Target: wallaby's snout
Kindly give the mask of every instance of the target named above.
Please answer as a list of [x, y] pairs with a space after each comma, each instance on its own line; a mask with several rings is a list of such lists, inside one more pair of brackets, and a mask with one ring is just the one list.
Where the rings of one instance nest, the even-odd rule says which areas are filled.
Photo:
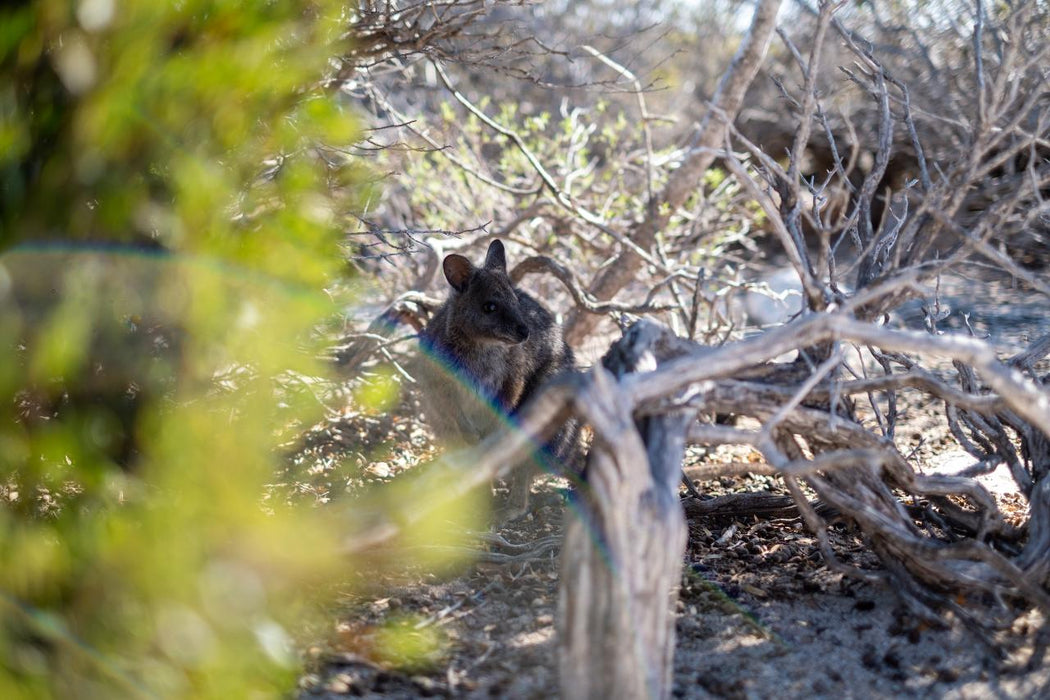
[[508, 344], [515, 345], [524, 343], [530, 338], [530, 330], [526, 323], [520, 319], [515, 321], [508, 319], [504, 319], [504, 321], [495, 327], [500, 338]]
[[530, 336], [530, 329], [521, 314], [515, 301], [492, 313], [474, 317], [472, 328], [476, 338], [483, 340], [487, 337], [493, 340], [510, 345], [517, 345], [527, 342]]

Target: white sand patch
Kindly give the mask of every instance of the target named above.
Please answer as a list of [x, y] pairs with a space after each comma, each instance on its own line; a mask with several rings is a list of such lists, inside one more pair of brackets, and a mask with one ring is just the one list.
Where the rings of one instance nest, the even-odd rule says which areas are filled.
[[[959, 475], [976, 464], [977, 460], [961, 449], [953, 449], [932, 456], [926, 466], [919, 471], [925, 474], [935, 474], [951, 476]], [[990, 473], [977, 476], [976, 480], [980, 483], [991, 493], [998, 496], [1017, 493], [1018, 489], [1006, 464], [1000, 464]]]

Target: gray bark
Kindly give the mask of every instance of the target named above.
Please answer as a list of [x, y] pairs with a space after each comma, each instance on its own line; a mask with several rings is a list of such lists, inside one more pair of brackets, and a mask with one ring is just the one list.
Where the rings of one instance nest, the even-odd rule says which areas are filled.
[[[595, 430], [582, 494], [568, 524], [562, 554], [559, 600], [559, 651], [561, 692], [564, 698], [661, 698], [670, 696], [675, 635], [675, 605], [687, 532], [677, 488], [688, 426], [694, 418], [689, 410], [669, 413], [634, 422], [631, 402], [619, 391], [612, 374], [598, 366], [592, 383], [577, 404]], [[618, 375], [655, 368], [658, 355], [673, 351], [675, 338], [668, 329], [644, 321], [636, 325], [606, 356], [605, 365]]]

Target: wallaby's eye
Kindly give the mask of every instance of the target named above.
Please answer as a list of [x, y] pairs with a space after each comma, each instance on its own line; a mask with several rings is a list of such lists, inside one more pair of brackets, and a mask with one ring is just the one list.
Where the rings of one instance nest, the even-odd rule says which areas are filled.
[[483, 306], [483, 311], [487, 313], [491, 313], [495, 311], [497, 307], [495, 303], [491, 302], [486, 302]]

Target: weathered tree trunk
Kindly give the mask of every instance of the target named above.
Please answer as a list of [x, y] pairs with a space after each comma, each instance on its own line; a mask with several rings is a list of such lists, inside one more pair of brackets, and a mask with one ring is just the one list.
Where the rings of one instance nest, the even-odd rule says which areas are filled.
[[[674, 642], [675, 606], [687, 531], [677, 491], [687, 429], [693, 418], [689, 411], [647, 418], [637, 425], [632, 418], [632, 403], [620, 394], [611, 374], [597, 366], [593, 382], [579, 398], [578, 405], [596, 433], [586, 471], [586, 483], [567, 527], [562, 555], [559, 600], [559, 648], [561, 692], [564, 698], [661, 698], [670, 696]], [[636, 325], [606, 356], [605, 365], [618, 375], [655, 368], [658, 343], [667, 349], [670, 330], [644, 321]]]

